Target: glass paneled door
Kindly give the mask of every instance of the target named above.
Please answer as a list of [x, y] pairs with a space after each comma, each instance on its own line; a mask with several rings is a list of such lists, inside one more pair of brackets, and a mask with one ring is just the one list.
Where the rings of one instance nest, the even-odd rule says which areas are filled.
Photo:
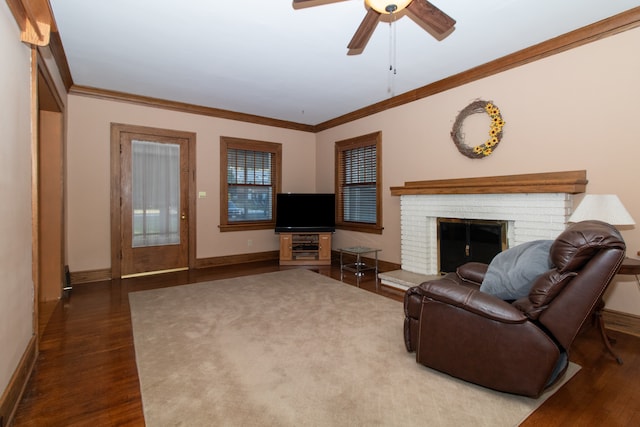
[[123, 133], [121, 143], [121, 251], [121, 277], [157, 272], [170, 271], [188, 268], [188, 152], [188, 143], [186, 139], [154, 135]]

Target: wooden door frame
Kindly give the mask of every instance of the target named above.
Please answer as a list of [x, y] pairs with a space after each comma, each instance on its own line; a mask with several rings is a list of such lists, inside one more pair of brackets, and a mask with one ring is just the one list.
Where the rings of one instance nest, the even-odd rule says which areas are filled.
[[[66, 138], [65, 134], [66, 112], [64, 103], [45, 60], [38, 48], [32, 46], [31, 53], [31, 165], [32, 245], [33, 312], [33, 333], [36, 338], [36, 352], [38, 351], [41, 332], [40, 323], [41, 255], [41, 208], [40, 169], [41, 159], [39, 153], [40, 139], [40, 110], [52, 111], [61, 115], [62, 131], [60, 143], [62, 147], [62, 177], [54, 177], [62, 179], [62, 188], [63, 194], [60, 203], [62, 221], [59, 225], [63, 236], [60, 249], [62, 258], [66, 263], [66, 215], [65, 211], [66, 165]], [[62, 287], [59, 293], [62, 294]]]
[[186, 139], [189, 151], [188, 160], [188, 204], [189, 214], [187, 219], [189, 228], [188, 263], [189, 270], [195, 268], [196, 254], [196, 183], [195, 176], [196, 154], [196, 133], [190, 132], [116, 123], [111, 123], [110, 162], [111, 169], [110, 200], [111, 236], [111, 279], [119, 279], [121, 275], [121, 214], [120, 210], [121, 190], [120, 145], [121, 133], [133, 133], [165, 136]]

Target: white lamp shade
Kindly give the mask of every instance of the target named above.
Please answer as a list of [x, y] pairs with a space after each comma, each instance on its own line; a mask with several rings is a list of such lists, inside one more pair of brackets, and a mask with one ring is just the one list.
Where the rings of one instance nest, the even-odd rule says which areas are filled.
[[635, 222], [620, 200], [617, 195], [610, 194], [606, 195], [587, 194], [579, 205], [570, 217], [568, 221], [574, 223], [587, 220], [599, 220], [615, 226], [631, 225], [635, 225]]
[[413, 0], [365, 0], [365, 3], [371, 8], [382, 14], [388, 14], [391, 12], [387, 11], [387, 6], [391, 5], [397, 7], [391, 10], [395, 13], [399, 12], [408, 6], [408, 4]]

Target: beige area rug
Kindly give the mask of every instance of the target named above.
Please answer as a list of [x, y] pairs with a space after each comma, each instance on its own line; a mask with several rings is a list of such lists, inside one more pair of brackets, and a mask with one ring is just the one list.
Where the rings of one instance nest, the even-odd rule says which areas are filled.
[[[510, 426], [519, 424], [554, 391], [536, 400], [496, 392], [458, 380], [417, 364], [414, 354], [405, 352], [403, 338], [403, 304], [304, 269], [294, 269], [279, 272], [131, 293], [130, 299], [136, 357], [147, 426]], [[573, 364], [564, 380], [570, 378], [579, 368]]]

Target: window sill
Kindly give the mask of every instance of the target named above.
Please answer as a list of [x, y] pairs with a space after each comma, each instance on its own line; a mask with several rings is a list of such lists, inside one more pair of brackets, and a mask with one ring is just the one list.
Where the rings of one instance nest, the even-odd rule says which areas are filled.
[[271, 223], [253, 223], [231, 224], [223, 224], [219, 225], [220, 232], [226, 232], [241, 231], [252, 230], [271, 229], [275, 229], [275, 223], [269, 222]]
[[336, 229], [354, 231], [366, 233], [377, 234], [382, 234], [384, 228], [375, 224], [369, 224], [347, 223], [336, 223]]

